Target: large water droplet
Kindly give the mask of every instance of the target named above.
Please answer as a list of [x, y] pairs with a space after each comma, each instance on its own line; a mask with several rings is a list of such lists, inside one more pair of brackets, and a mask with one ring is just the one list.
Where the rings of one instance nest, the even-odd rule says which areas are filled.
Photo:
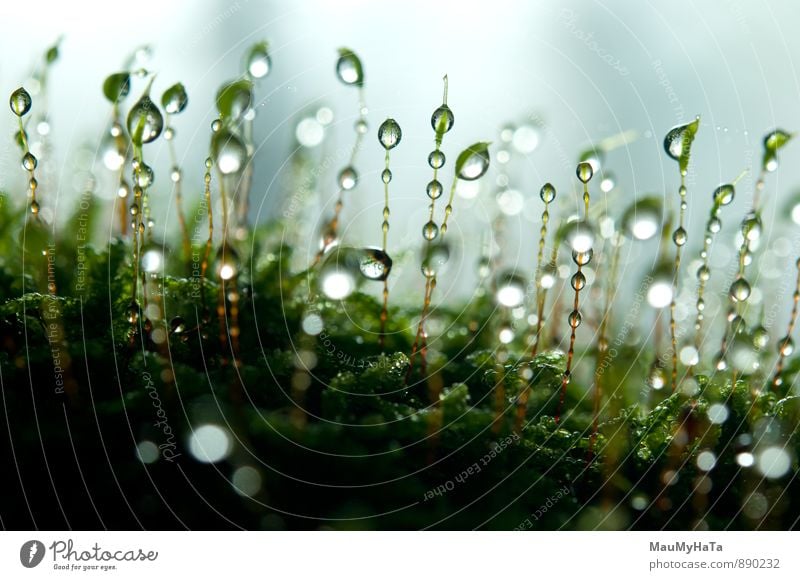
[[267, 42], [263, 41], [255, 44], [251, 49], [247, 58], [247, 69], [249, 74], [254, 78], [259, 79], [268, 75], [271, 69], [271, 59], [268, 50], [269, 46]]
[[22, 166], [25, 170], [29, 171], [33, 171], [38, 165], [38, 161], [34, 155], [29, 152], [24, 154], [22, 161]]
[[729, 292], [730, 298], [734, 301], [739, 302], [747, 300], [751, 292], [750, 284], [743, 278], [739, 276], [731, 285]]
[[160, 135], [163, 128], [163, 118], [158, 108], [148, 95], [144, 95], [131, 109], [127, 118], [127, 128], [133, 142], [139, 145], [152, 142]]
[[338, 178], [339, 187], [346, 191], [352, 190], [356, 187], [358, 180], [358, 175], [354, 167], [350, 166], [347, 166], [340, 171]]
[[242, 169], [247, 160], [247, 150], [244, 144], [238, 136], [228, 129], [222, 129], [213, 135], [212, 140], [212, 154], [218, 170], [224, 175], [238, 174]]
[[508, 308], [515, 308], [523, 304], [525, 297], [526, 282], [524, 278], [512, 271], [506, 271], [498, 275], [495, 285], [497, 289], [495, 295], [498, 304]]
[[423, 227], [422, 232], [424, 238], [429, 241], [434, 240], [438, 236], [439, 230], [438, 226], [435, 222], [431, 220], [426, 223]]
[[593, 178], [594, 171], [591, 164], [587, 162], [582, 162], [577, 165], [576, 174], [578, 178], [581, 182], [585, 184], [589, 182]]
[[382, 281], [387, 279], [390, 273], [392, 266], [392, 259], [386, 252], [379, 248], [373, 248], [370, 247], [361, 249], [361, 256], [359, 260], [359, 268], [362, 275], [371, 280]]
[[13, 92], [10, 97], [10, 107], [13, 113], [19, 117], [21, 117], [27, 114], [31, 108], [32, 102], [30, 95], [22, 86]]
[[686, 244], [687, 240], [687, 231], [682, 227], [678, 227], [673, 234], [673, 242], [678, 246], [682, 246]]
[[390, 118], [384, 121], [379, 128], [378, 135], [379, 141], [386, 150], [390, 150], [400, 143], [402, 136], [402, 131], [400, 126], [394, 119]]
[[664, 147], [667, 154], [673, 159], [678, 162], [681, 173], [685, 173], [688, 169], [691, 145], [699, 127], [699, 116], [693, 121], [686, 124], [677, 126], [671, 129], [664, 138]]
[[673, 286], [672, 277], [666, 271], [666, 267], [663, 271], [657, 272], [653, 277], [647, 292], [647, 302], [654, 308], [663, 308], [671, 304], [673, 297]]
[[437, 180], [433, 180], [428, 183], [426, 190], [428, 196], [433, 200], [437, 199], [442, 196], [443, 191], [443, 187], [441, 183]]
[[454, 116], [450, 108], [445, 104], [443, 104], [435, 110], [431, 118], [431, 124], [433, 129], [436, 133], [438, 135], [446, 133], [451, 130], [454, 124]]
[[735, 190], [733, 184], [723, 184], [716, 188], [713, 194], [714, 203], [721, 206], [725, 206], [729, 204], [733, 201], [735, 194]]
[[162, 105], [168, 114], [179, 114], [185, 109], [188, 103], [188, 97], [184, 85], [181, 83], [177, 83], [166, 90], [162, 96]]
[[479, 142], [467, 148], [458, 156], [455, 169], [458, 178], [462, 180], [469, 181], [478, 179], [484, 175], [488, 169], [490, 161], [488, 151], [489, 143], [483, 142]]
[[439, 150], [434, 150], [429, 154], [428, 158], [428, 162], [431, 168], [436, 169], [440, 169], [445, 163], [446, 158], [444, 153]]
[[222, 86], [217, 95], [216, 102], [218, 110], [222, 119], [226, 121], [236, 121], [251, 107], [253, 86], [252, 81], [246, 80], [238, 80]]
[[544, 184], [540, 190], [540, 196], [541, 200], [545, 203], [551, 203], [555, 199], [556, 195], [556, 190], [554, 186], [548, 182]]
[[348, 85], [354, 85], [363, 86], [364, 78], [363, 68], [360, 60], [355, 53], [346, 48], [339, 48], [339, 58], [336, 65], [336, 69], [337, 75], [340, 81]]

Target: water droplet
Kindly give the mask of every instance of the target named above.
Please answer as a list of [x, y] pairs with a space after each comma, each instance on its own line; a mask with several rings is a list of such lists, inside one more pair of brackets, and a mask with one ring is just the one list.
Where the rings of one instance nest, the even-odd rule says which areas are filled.
[[354, 167], [348, 166], [340, 171], [338, 178], [339, 187], [346, 191], [352, 190], [356, 187], [358, 180], [358, 175]]
[[423, 250], [423, 257], [421, 261], [421, 270], [424, 276], [430, 278], [437, 275], [441, 268], [448, 262], [450, 255], [450, 250], [449, 246], [446, 242], [440, 241], [440, 242], [429, 244]]
[[686, 230], [682, 227], [678, 227], [673, 234], [673, 242], [678, 246], [682, 246], [686, 244], [687, 240], [687, 234]]
[[725, 206], [731, 203], [735, 196], [735, 190], [733, 184], [723, 184], [716, 188], [713, 194], [714, 203], [720, 206]]
[[691, 145], [699, 127], [699, 116], [693, 121], [686, 124], [677, 126], [671, 129], [664, 138], [664, 148], [669, 157], [678, 162], [681, 173], [685, 173], [688, 169]]
[[148, 274], [153, 275], [161, 274], [164, 270], [166, 260], [165, 255], [164, 246], [161, 244], [153, 244], [149, 244], [142, 249], [140, 264], [142, 271]]
[[705, 282], [709, 280], [711, 272], [708, 266], [704, 264], [698, 269], [697, 274], [699, 280]]
[[571, 279], [571, 284], [574, 290], [579, 291], [585, 287], [586, 283], [586, 278], [583, 272], [576, 272]]
[[444, 134], [451, 130], [454, 124], [454, 116], [450, 108], [445, 104], [443, 104], [435, 110], [431, 118], [431, 123], [433, 130], [438, 134]]
[[175, 166], [173, 166], [170, 173], [170, 177], [173, 182], [176, 183], [180, 181], [182, 177], [181, 171], [179, 167]]
[[383, 183], [387, 184], [391, 182], [392, 177], [392, 173], [390, 169], [387, 168], [382, 171], [381, 176]]
[[181, 83], [177, 83], [164, 92], [161, 102], [164, 109], [168, 114], [179, 114], [185, 109], [188, 103], [188, 97], [184, 85]]
[[512, 271], [507, 271], [498, 275], [495, 285], [497, 289], [495, 296], [498, 303], [503, 306], [509, 308], [515, 308], [523, 304], [525, 297], [525, 291], [526, 283], [524, 279]]
[[576, 174], [578, 178], [581, 182], [585, 184], [589, 182], [592, 178], [594, 174], [594, 171], [591, 164], [587, 162], [582, 162], [577, 165]]
[[398, 123], [394, 119], [390, 118], [384, 121], [379, 128], [378, 135], [379, 141], [386, 150], [390, 150], [400, 143], [402, 136], [402, 130]]
[[580, 326], [582, 321], [582, 317], [579, 311], [573, 310], [570, 314], [568, 318], [569, 325], [574, 329]]
[[27, 114], [31, 108], [32, 102], [30, 95], [23, 87], [20, 87], [11, 94], [9, 104], [10, 102], [10, 107], [13, 113], [19, 117], [21, 117]]
[[38, 165], [38, 161], [35, 156], [28, 152], [22, 157], [22, 166], [25, 170], [29, 171], [33, 171]]
[[247, 150], [241, 139], [231, 131], [227, 129], [222, 129], [213, 135], [212, 140], [212, 153], [218, 170], [224, 175], [238, 174], [242, 169], [247, 160]]
[[363, 119], [358, 119], [354, 125], [355, 131], [359, 134], [366, 134], [368, 131], [368, 126], [367, 122]]
[[442, 196], [443, 191], [443, 187], [441, 183], [437, 180], [433, 180], [428, 183], [426, 190], [428, 196], [433, 200], [437, 199]]
[[422, 232], [424, 238], [430, 241], [435, 239], [438, 235], [439, 229], [435, 222], [431, 220], [426, 223], [423, 227]]
[[186, 324], [184, 319], [180, 316], [176, 316], [170, 320], [170, 329], [173, 334], [181, 334], [186, 331]]
[[715, 234], [721, 230], [722, 225], [721, 220], [717, 217], [713, 217], [709, 219], [708, 226], [708, 231]]
[[739, 302], [747, 300], [751, 293], [751, 288], [749, 283], [743, 278], [739, 277], [732, 283], [729, 291], [729, 295], [732, 300], [736, 302]]
[[593, 229], [589, 222], [584, 220], [575, 220], [567, 224], [564, 238], [567, 244], [576, 252], [586, 252], [590, 250], [594, 244], [595, 236]]
[[554, 186], [549, 183], [545, 183], [540, 190], [540, 196], [541, 200], [545, 203], [551, 203], [555, 199], [556, 195], [556, 190]]
[[762, 350], [768, 346], [770, 337], [768, 330], [763, 326], [758, 326], [753, 332], [753, 344], [757, 349]]
[[359, 260], [359, 268], [362, 275], [371, 280], [382, 281], [387, 279], [390, 273], [392, 266], [392, 260], [390, 256], [380, 248], [363, 248], [361, 256]]
[[251, 49], [248, 55], [247, 62], [247, 68], [248, 72], [253, 78], [260, 79], [268, 75], [271, 69], [271, 59], [268, 50], [268, 43], [264, 41], [255, 44]]
[[127, 119], [127, 128], [133, 142], [139, 145], [152, 142], [161, 134], [163, 127], [163, 118], [158, 108], [148, 95], [144, 95], [130, 110]]
[[440, 169], [445, 163], [446, 158], [444, 153], [439, 150], [434, 150], [429, 154], [428, 159], [429, 166], [434, 169]]
[[154, 179], [154, 172], [150, 166], [142, 162], [139, 164], [138, 168], [135, 173], [136, 178], [136, 182], [142, 189], [146, 189], [153, 183]]
[[751, 213], [744, 221], [742, 225], [742, 231], [745, 237], [750, 241], [756, 241], [761, 236], [762, 227], [760, 218], [756, 215]]
[[243, 79], [242, 80], [234, 81], [222, 86], [217, 95], [216, 102], [218, 111], [222, 120], [229, 121], [236, 121], [250, 109], [253, 97], [253, 85], [251, 81]]
[[336, 70], [339, 80], [345, 84], [362, 86], [364, 81], [364, 77], [362, 65], [360, 59], [351, 50], [344, 48], [339, 48], [339, 58], [336, 65]]
[[102, 88], [104, 96], [113, 104], [119, 103], [129, 94], [130, 88], [130, 74], [127, 72], [115, 73], [107, 77], [104, 82]]
[[578, 252], [573, 250], [572, 254], [572, 258], [574, 262], [578, 265], [583, 266], [588, 265], [591, 261], [593, 257], [593, 251], [594, 250], [590, 249], [584, 252]]

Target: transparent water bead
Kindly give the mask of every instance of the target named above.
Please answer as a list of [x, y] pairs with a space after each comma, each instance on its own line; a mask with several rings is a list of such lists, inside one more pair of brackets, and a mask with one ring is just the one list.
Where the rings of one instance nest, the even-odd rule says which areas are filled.
[[11, 110], [16, 116], [21, 117], [25, 115], [29, 112], [32, 105], [32, 100], [30, 95], [22, 86], [11, 93], [9, 102]]
[[357, 55], [349, 49], [345, 48], [339, 48], [339, 58], [336, 64], [336, 72], [338, 77], [341, 82], [347, 85], [353, 85], [362, 86], [364, 81], [364, 74], [361, 62]]
[[387, 151], [395, 147], [400, 143], [402, 136], [402, 131], [400, 126], [394, 119], [390, 118], [384, 121], [379, 128], [378, 134], [378, 138], [381, 144]]
[[169, 114], [179, 114], [185, 109], [188, 104], [188, 96], [184, 86], [182, 83], [177, 83], [166, 90], [162, 96], [162, 105], [165, 111]]
[[489, 143], [483, 142], [479, 142], [465, 149], [457, 158], [455, 170], [458, 178], [465, 181], [470, 181], [478, 179], [484, 175], [489, 168], [490, 158], [488, 151]]
[[163, 129], [163, 117], [158, 108], [148, 95], [144, 95], [131, 109], [127, 118], [127, 128], [132, 140], [136, 144], [145, 144], [154, 141], [161, 133]]

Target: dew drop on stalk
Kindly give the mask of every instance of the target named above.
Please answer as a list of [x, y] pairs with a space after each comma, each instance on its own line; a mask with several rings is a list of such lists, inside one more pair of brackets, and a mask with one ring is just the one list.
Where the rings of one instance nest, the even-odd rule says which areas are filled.
[[184, 86], [181, 82], [176, 84], [167, 89], [162, 96], [162, 105], [167, 114], [180, 114], [186, 107], [188, 103], [188, 96]]
[[358, 56], [349, 49], [345, 48], [339, 48], [339, 58], [336, 64], [336, 72], [340, 81], [347, 85], [363, 85], [364, 79], [363, 67]]
[[435, 132], [447, 133], [451, 130], [454, 124], [454, 115], [448, 105], [443, 104], [437, 108], [432, 115], [431, 120], [431, 125]]
[[589, 182], [592, 178], [594, 174], [594, 171], [591, 164], [587, 162], [580, 162], [577, 166], [576, 170], [576, 174], [578, 178], [581, 182], [585, 184]]
[[343, 190], [348, 191], [353, 189], [356, 187], [358, 180], [358, 175], [354, 167], [348, 166], [340, 171], [338, 178], [339, 187]]
[[154, 141], [162, 132], [164, 123], [162, 115], [158, 108], [148, 95], [144, 95], [130, 110], [127, 119], [127, 126], [128, 132], [134, 144], [145, 144]]
[[387, 184], [391, 182], [392, 177], [392, 173], [390, 169], [387, 168], [382, 171], [381, 175], [381, 179], [384, 184]]
[[470, 181], [478, 179], [484, 175], [489, 168], [490, 160], [488, 149], [489, 143], [481, 142], [473, 145], [462, 152], [457, 159], [456, 164], [456, 173], [459, 180]]
[[779, 340], [779, 349], [780, 353], [784, 356], [788, 356], [792, 355], [795, 349], [793, 340], [790, 336], [786, 336]]
[[586, 278], [583, 272], [576, 272], [571, 279], [571, 285], [574, 290], [579, 291], [585, 287], [586, 283]]
[[443, 191], [443, 187], [441, 183], [437, 180], [432, 180], [427, 184], [426, 192], [430, 199], [435, 200], [442, 196]]
[[247, 57], [247, 71], [253, 78], [260, 79], [266, 77], [269, 73], [271, 69], [271, 60], [268, 49], [268, 43], [264, 41], [255, 44], [251, 49]]
[[431, 241], [437, 237], [439, 233], [439, 229], [436, 223], [431, 220], [426, 223], [423, 227], [422, 232], [424, 239]]
[[379, 140], [384, 149], [389, 150], [393, 148], [399, 144], [402, 138], [402, 131], [400, 125], [393, 119], [389, 118], [383, 122], [379, 128], [378, 135]]
[[154, 173], [151, 167], [144, 163], [140, 162], [135, 176], [137, 184], [143, 189], [145, 189], [151, 186], [154, 180]]
[[219, 132], [215, 133], [212, 139], [212, 153], [216, 165], [219, 171], [224, 175], [238, 174], [242, 169], [247, 160], [247, 150], [241, 139], [231, 131], [227, 129], [221, 129]]
[[713, 194], [714, 203], [723, 206], [729, 205], [733, 200], [735, 196], [735, 190], [733, 184], [723, 184], [716, 188]]
[[553, 185], [549, 183], [545, 183], [540, 190], [540, 199], [546, 204], [551, 203], [555, 199], [556, 195], [556, 190]]
[[768, 330], [764, 326], [760, 325], [753, 330], [753, 344], [757, 349], [762, 350], [768, 346], [770, 337]]
[[38, 161], [34, 155], [29, 152], [26, 152], [22, 159], [22, 166], [25, 170], [29, 171], [33, 171], [38, 166]]
[[692, 143], [699, 127], [699, 115], [695, 120], [689, 123], [672, 128], [665, 137], [664, 142], [664, 148], [668, 156], [679, 163], [680, 172], [685, 175], [688, 169], [690, 151]]
[[749, 283], [743, 277], [738, 277], [731, 285], [729, 292], [729, 295], [732, 300], [736, 302], [742, 302], [747, 300], [751, 293], [751, 288]]
[[655, 236], [659, 229], [661, 222], [661, 218], [663, 209], [661, 199], [654, 197], [646, 197], [636, 202], [627, 208], [624, 213], [622, 219], [622, 225], [625, 231], [636, 240], [648, 240]]
[[508, 308], [515, 308], [523, 304], [525, 297], [525, 289], [526, 283], [524, 278], [513, 272], [506, 271], [498, 275], [495, 285], [497, 289], [495, 295], [497, 302], [501, 305]]
[[684, 227], [678, 227], [673, 234], [673, 241], [676, 246], [684, 246], [687, 241], [687, 233]]
[[582, 321], [582, 317], [579, 311], [574, 310], [569, 314], [568, 321], [571, 328], [575, 329], [580, 326]]
[[661, 366], [655, 363], [652, 367], [648, 376], [647, 382], [649, 387], [655, 390], [659, 390], [663, 389], [667, 382], [667, 375], [665, 369]]
[[558, 271], [556, 265], [553, 263], [547, 263], [542, 269], [540, 280], [541, 287], [545, 289], [549, 289], [553, 287], [558, 277]]
[[28, 113], [32, 105], [31, 95], [23, 88], [21, 87], [12, 92], [9, 103], [11, 110], [17, 117], [22, 117]]
[[362, 275], [369, 280], [382, 281], [386, 280], [391, 272], [392, 264], [392, 260], [388, 253], [379, 248], [370, 248], [362, 248], [359, 263], [359, 269]]
[[429, 154], [428, 159], [428, 163], [431, 168], [436, 169], [440, 169], [445, 164], [446, 158], [444, 153], [438, 150], [434, 150]]

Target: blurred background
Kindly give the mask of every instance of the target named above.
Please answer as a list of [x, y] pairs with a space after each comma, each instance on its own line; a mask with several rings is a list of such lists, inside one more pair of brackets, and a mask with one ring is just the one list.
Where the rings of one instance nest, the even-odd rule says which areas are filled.
[[[257, 40], [270, 41], [272, 72], [257, 84], [255, 177], [251, 201], [251, 223], [275, 219], [293, 193], [288, 176], [299, 136], [313, 162], [323, 164], [318, 187], [306, 201], [308, 255], [316, 250], [315, 222], [330, 216], [337, 192], [336, 176], [353, 144], [358, 91], [339, 82], [335, 76], [336, 48], [347, 45], [363, 59], [369, 130], [357, 162], [361, 183], [345, 197], [344, 240], [355, 245], [380, 245], [383, 151], [376, 138], [377, 127], [389, 115], [402, 125], [403, 141], [392, 153], [392, 215], [389, 248], [402, 275], [393, 276], [392, 284], [418, 289], [421, 282], [415, 254], [428, 205], [424, 189], [432, 174], [426, 160], [434, 142], [429, 116], [442, 100], [442, 75], [449, 75], [449, 101], [456, 123], [444, 139], [446, 189], [458, 151], [478, 140], [494, 141], [492, 167], [478, 187], [460, 189], [450, 230], [455, 248], [440, 298], [472, 293], [483, 235], [499, 215], [500, 264], [531, 274], [542, 206], [537, 192], [546, 180], [556, 185], [561, 217], [579, 207], [574, 165], [583, 149], [629, 130], [605, 160], [604, 171], [613, 174], [613, 187], [592, 181], [593, 204], [606, 204], [611, 215], [617, 218], [629, 203], [648, 194], [662, 197], [670, 210], [677, 210], [678, 166], [663, 153], [662, 140], [671, 126], [702, 116], [688, 179], [689, 257], [697, 255], [713, 189], [747, 169], [758, 170], [763, 134], [778, 126], [792, 132], [800, 126], [800, 82], [793, 56], [800, 53], [800, 37], [795, 33], [800, 11], [795, 1], [643, 2], [487, 2], [247, 1], [170, 2], [139, 0], [135, 4], [32, 2], [0, 6], [0, 87], [5, 96], [28, 79], [44, 50], [62, 34], [61, 56], [52, 69], [48, 90], [49, 150], [41, 161], [42, 203], [56, 218], [74, 205], [85, 180], [74, 175], [88, 166], [97, 179], [96, 195], [112, 204], [116, 190], [98, 155], [98, 143], [110, 120], [110, 107], [101, 94], [102, 81], [144, 43], [152, 46], [152, 57], [143, 65], [157, 72], [154, 94], [181, 80], [189, 92], [189, 108], [175, 120], [177, 153], [185, 175], [187, 205], [199, 201], [217, 87], [242, 73], [244, 52]], [[772, 285], [794, 276], [791, 265], [800, 245], [789, 215], [792, 197], [800, 181], [800, 144], [790, 143], [781, 153], [781, 169], [768, 177], [759, 273]], [[167, 144], [162, 138], [145, 148], [158, 180], [152, 196], [157, 229], [169, 238], [178, 232], [171, 193]], [[737, 184], [737, 200], [723, 211], [723, 230], [711, 263], [730, 267], [735, 251], [734, 235], [753, 195], [753, 170]], [[12, 135], [15, 120], [7, 109], [0, 117], [1, 186], [11, 203], [23, 203], [24, 181]], [[622, 291], [656, 263], [658, 235], [653, 240], [626, 246]], [[316, 119], [320, 109], [333, 111], [333, 120], [324, 127], [324, 141], [297, 128], [302, 119]], [[500, 131], [510, 123], [518, 131], [504, 144]], [[508, 153], [507, 163], [497, 162], [500, 150]], [[138, 94], [145, 84], [139, 80], [131, 92]], [[100, 239], [114, 232], [109, 222]]]

